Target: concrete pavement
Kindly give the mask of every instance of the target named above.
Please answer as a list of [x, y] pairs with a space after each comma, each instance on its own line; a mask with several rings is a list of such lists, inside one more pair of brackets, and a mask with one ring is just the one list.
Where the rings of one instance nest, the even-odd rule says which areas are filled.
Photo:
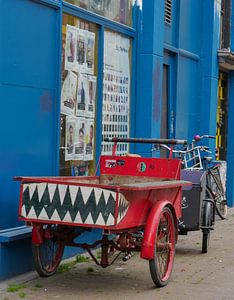
[[[228, 220], [221, 221], [217, 216], [215, 230], [211, 232], [210, 247], [207, 254], [201, 254], [201, 246], [202, 236], [201, 232], [190, 232], [188, 236], [179, 236], [176, 252], [172, 276], [168, 286], [160, 289], [155, 289], [149, 273], [148, 262], [139, 258], [138, 255], [134, 255], [126, 264], [121, 259], [109, 268], [103, 269], [95, 265], [92, 261], [88, 262], [78, 263], [67, 271], [65, 267], [61, 273], [55, 275], [49, 278], [39, 278], [35, 272], [0, 283], [0, 300], [17, 300], [21, 299], [40, 300], [52, 299], [81, 300], [85, 299], [94, 300], [110, 300], [114, 299], [125, 300], [132, 299], [136, 300], [153, 299], [176, 299], [225, 300], [234, 299], [234, 208], [229, 210]], [[14, 289], [14, 283], [16, 291], [9, 291]]]

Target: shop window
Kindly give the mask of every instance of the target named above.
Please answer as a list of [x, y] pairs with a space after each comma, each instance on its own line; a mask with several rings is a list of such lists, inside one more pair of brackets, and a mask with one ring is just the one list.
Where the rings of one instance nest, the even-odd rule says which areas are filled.
[[132, 25], [132, 0], [67, 0], [65, 1], [82, 8], [86, 9], [95, 13], [103, 16], [117, 22], [130, 26]]
[[95, 145], [96, 115], [95, 111], [96, 105], [97, 86], [98, 36], [98, 27], [94, 24], [69, 15], [63, 14], [62, 35], [63, 48], [62, 63], [62, 77], [61, 100], [61, 108], [60, 147], [60, 176], [79, 175], [93, 175], [94, 171], [95, 157]]
[[[131, 64], [131, 40], [123, 35], [110, 31], [105, 31], [104, 38], [104, 55], [103, 78], [103, 99], [102, 132], [102, 137], [107, 138], [118, 137], [125, 138], [129, 137], [129, 123], [130, 97], [130, 84], [131, 80], [130, 76]], [[117, 154], [120, 155], [125, 154], [129, 151], [128, 144], [120, 143], [117, 148]], [[102, 154], [111, 155], [112, 146], [110, 143], [104, 142], [102, 144]]]

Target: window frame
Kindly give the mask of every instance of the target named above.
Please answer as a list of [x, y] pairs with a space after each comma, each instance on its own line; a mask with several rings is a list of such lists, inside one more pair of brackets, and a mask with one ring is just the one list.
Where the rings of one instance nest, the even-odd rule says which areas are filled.
[[135, 84], [136, 74], [137, 41], [138, 39], [137, 29], [139, 26], [138, 21], [137, 6], [132, 6], [132, 27], [125, 25], [109, 19], [63, 1], [61, 5], [59, 20], [60, 26], [60, 34], [58, 47], [60, 50], [59, 58], [60, 64], [58, 70], [58, 81], [57, 118], [57, 147], [56, 151], [57, 157], [57, 172], [59, 175], [60, 163], [60, 114], [61, 92], [61, 80], [62, 72], [61, 68], [62, 60], [62, 24], [63, 14], [68, 14], [78, 18], [83, 19], [88, 22], [92, 22], [98, 26], [98, 31], [97, 35], [99, 43], [98, 44], [98, 60], [97, 83], [96, 119], [96, 148], [94, 149], [96, 161], [94, 160], [95, 165], [98, 165], [99, 158], [101, 154], [102, 125], [103, 83], [103, 74], [104, 52], [104, 34], [105, 30], [110, 30], [123, 35], [131, 39], [132, 46], [131, 53], [132, 60], [131, 63], [131, 82], [130, 93], [131, 97], [130, 104], [130, 117], [129, 130], [130, 136], [133, 136], [135, 131], [134, 125], [135, 121], [135, 107], [134, 102], [136, 86]]

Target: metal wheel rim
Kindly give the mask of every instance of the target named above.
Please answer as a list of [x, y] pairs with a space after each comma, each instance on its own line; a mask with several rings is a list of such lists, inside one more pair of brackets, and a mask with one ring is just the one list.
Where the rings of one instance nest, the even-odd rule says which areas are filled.
[[[61, 256], [63, 255], [64, 246], [62, 242], [58, 240], [56, 236], [53, 236], [51, 239], [45, 238], [43, 244], [38, 247], [40, 247], [39, 254], [42, 267], [47, 273], [50, 273], [57, 269], [57, 267], [61, 260]], [[56, 231], [58, 231], [58, 227], [54, 227], [56, 228], [51, 228], [51, 230]]]
[[157, 236], [156, 247], [155, 251], [156, 253], [155, 257], [157, 270], [158, 270], [159, 277], [160, 275], [162, 281], [166, 281], [169, 277], [170, 276], [173, 264], [174, 253], [175, 241], [174, 230], [174, 226], [173, 221], [169, 212], [168, 211], [164, 211], [161, 216], [160, 221], [157, 232]]

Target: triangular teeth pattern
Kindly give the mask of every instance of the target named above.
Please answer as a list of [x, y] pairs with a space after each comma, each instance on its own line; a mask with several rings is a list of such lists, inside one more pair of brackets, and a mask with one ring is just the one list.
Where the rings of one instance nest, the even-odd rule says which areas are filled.
[[114, 218], [112, 214], [109, 214], [109, 216], [107, 220], [106, 225], [110, 226], [113, 225], [114, 225]]
[[22, 217], [26, 217], [26, 213], [25, 206], [24, 204], [21, 209], [21, 215]]
[[74, 205], [76, 198], [78, 190], [79, 187], [75, 186], [69, 186], [69, 190], [71, 198], [72, 204], [73, 205]]
[[35, 212], [34, 207], [31, 207], [30, 212], [29, 210], [28, 217], [31, 218], [32, 218], [32, 219], [37, 217]]
[[93, 219], [91, 213], [89, 213], [84, 223], [87, 224], [94, 224]]
[[75, 223], [79, 223], [101, 225], [114, 225], [114, 215], [116, 203], [116, 192], [111, 191], [99, 188], [95, 188], [80, 186], [71, 186], [63, 184], [37, 183], [28, 184], [23, 186], [23, 195], [21, 213], [23, 217], [30, 219], [34, 219]]
[[38, 184], [37, 185], [38, 192], [39, 202], [40, 202], [44, 193], [45, 189], [47, 185], [47, 183], [40, 183]]
[[53, 214], [51, 218], [51, 220], [55, 220], [56, 221], [60, 220], [60, 217], [56, 209], [55, 209]]
[[57, 187], [57, 184], [48, 184], [48, 188], [50, 200], [52, 201], [52, 200], [54, 196], [55, 191]]
[[119, 193], [118, 200], [118, 217], [117, 221], [118, 223], [123, 219], [126, 214], [129, 207], [129, 202], [126, 200], [125, 196]]
[[32, 198], [34, 193], [37, 186], [37, 184], [36, 183], [32, 183], [27, 186], [29, 186], [29, 190], [30, 198]]
[[23, 184], [23, 193], [25, 190], [29, 185], [27, 184]]
[[94, 191], [95, 195], [96, 205], [98, 205], [98, 203], [101, 197], [103, 190], [99, 188], [95, 188]]
[[63, 204], [67, 189], [68, 186], [66, 185], [59, 184], [58, 187], [59, 191], [60, 199], [61, 204]]
[[65, 222], [71, 223], [72, 221], [71, 216], [69, 212], [68, 210], [63, 220]]
[[41, 212], [38, 218], [39, 219], [43, 220], [47, 220], [48, 217], [45, 209], [43, 208], [41, 211]]

